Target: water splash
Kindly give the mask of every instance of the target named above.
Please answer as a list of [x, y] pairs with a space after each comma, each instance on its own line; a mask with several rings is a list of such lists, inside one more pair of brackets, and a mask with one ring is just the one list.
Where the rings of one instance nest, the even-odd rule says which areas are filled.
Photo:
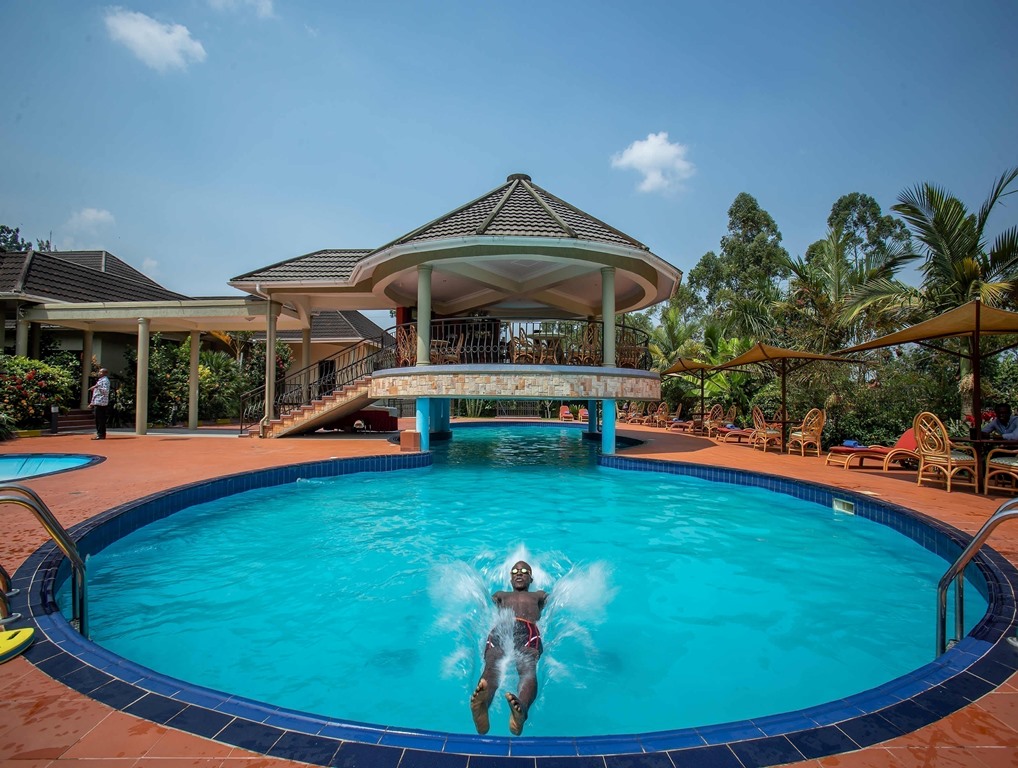
[[[471, 690], [482, 669], [485, 644], [490, 632], [495, 631], [503, 648], [513, 649], [514, 616], [511, 611], [498, 609], [490, 597], [495, 592], [511, 589], [509, 579], [512, 566], [522, 560], [532, 565], [533, 589], [548, 591], [549, 597], [539, 623], [545, 649], [538, 669], [540, 685], [564, 683], [583, 688], [584, 671], [600, 666], [595, 630], [606, 618], [608, 606], [616, 594], [609, 565], [602, 561], [586, 564], [574, 564], [561, 552], [534, 554], [520, 542], [507, 552], [484, 551], [476, 555], [471, 562], [455, 561], [437, 566], [432, 572], [429, 595], [435, 608], [435, 632], [455, 635], [455, 649], [443, 659], [442, 675], [447, 678], [460, 678]], [[517, 684], [513, 653], [507, 653], [500, 666], [500, 680], [507, 691]]]

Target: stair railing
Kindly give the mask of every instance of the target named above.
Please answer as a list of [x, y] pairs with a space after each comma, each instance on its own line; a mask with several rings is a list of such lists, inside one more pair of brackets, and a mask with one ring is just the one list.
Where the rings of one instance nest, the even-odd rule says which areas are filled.
[[1018, 518], [1018, 499], [1008, 499], [1001, 503], [993, 515], [987, 520], [939, 581], [937, 595], [937, 625], [936, 632], [937, 656], [943, 654], [948, 648], [946, 633], [947, 603], [947, 591], [951, 583], [955, 581], [955, 637], [953, 642], [960, 640], [964, 635], [964, 569], [975, 556], [997, 526], [1007, 520]]
[[[76, 545], [66, 530], [58, 521], [36, 492], [25, 486], [13, 483], [0, 484], [0, 506], [8, 503], [30, 509], [53, 540], [70, 562], [72, 573], [72, 623], [84, 637], [88, 637], [87, 598], [87, 588], [85, 564], [79, 553]], [[9, 579], [6, 579], [5, 599], [0, 602], [0, 618], [12, 620], [9, 603], [6, 599], [9, 588]]]
[[[286, 376], [277, 382], [271, 418], [277, 418], [310, 404], [382, 368], [395, 367], [395, 339], [386, 332], [379, 337], [365, 340]], [[240, 401], [240, 428], [241, 434], [264, 418], [265, 385], [242, 394]]]

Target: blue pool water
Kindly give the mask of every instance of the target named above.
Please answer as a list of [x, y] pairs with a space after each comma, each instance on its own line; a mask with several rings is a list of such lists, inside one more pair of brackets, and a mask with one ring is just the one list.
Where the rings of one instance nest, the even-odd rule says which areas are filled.
[[[89, 559], [91, 639], [119, 654], [174, 677], [255, 699], [340, 719], [461, 733], [473, 731], [467, 701], [479, 674], [483, 642], [495, 617], [489, 594], [508, 587], [508, 567], [521, 557], [535, 566], [535, 586], [552, 594], [541, 623], [546, 648], [539, 667], [540, 693], [525, 735], [542, 736], [646, 732], [763, 716], [830, 701], [879, 685], [932, 660], [936, 582], [947, 564], [916, 543], [876, 523], [766, 490], [656, 473], [635, 473], [596, 467], [595, 447], [576, 429], [456, 429], [452, 442], [435, 445], [435, 465], [429, 469], [345, 476], [253, 491], [186, 509], [119, 540]], [[492, 734], [507, 734], [505, 702], [499, 696], [492, 712]], [[967, 615], [973, 624], [986, 608], [976, 589], [968, 589]], [[503, 689], [516, 690], [511, 671]]]
[[0, 481], [9, 481], [29, 478], [77, 468], [95, 461], [95, 457], [79, 455], [56, 455], [21, 454], [17, 455], [0, 455]]

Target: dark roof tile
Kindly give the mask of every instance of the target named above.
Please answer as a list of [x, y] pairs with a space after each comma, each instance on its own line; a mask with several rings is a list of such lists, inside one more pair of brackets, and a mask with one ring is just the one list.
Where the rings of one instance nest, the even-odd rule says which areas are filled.
[[356, 264], [372, 251], [368, 249], [324, 249], [258, 269], [233, 278], [231, 282], [269, 281], [274, 282], [329, 280], [343, 281], [348, 280]]
[[31, 252], [2, 254], [3, 265], [0, 269], [0, 290], [41, 300], [57, 302], [98, 302], [184, 300], [188, 297], [163, 288], [147, 278], [143, 281], [113, 273], [100, 271], [72, 260], [64, 260], [55, 253]]

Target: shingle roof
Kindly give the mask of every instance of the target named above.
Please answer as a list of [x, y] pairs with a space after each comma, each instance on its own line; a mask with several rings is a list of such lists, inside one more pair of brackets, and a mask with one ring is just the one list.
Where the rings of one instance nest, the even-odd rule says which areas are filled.
[[287, 260], [232, 278], [232, 281], [260, 281], [279, 282], [329, 280], [344, 281], [348, 280], [356, 264], [371, 252], [371, 249], [324, 249]]
[[505, 184], [441, 217], [377, 249], [325, 249], [287, 260], [235, 277], [230, 282], [263, 282], [272, 283], [325, 280], [337, 282], [348, 282], [356, 265], [365, 258], [394, 246], [433, 240], [483, 236], [502, 237], [530, 237], [575, 239], [639, 249], [650, 252], [647, 246], [560, 199], [533, 183], [527, 174], [512, 174]]
[[133, 273], [131, 269], [116, 269], [116, 273], [98, 270], [74, 260], [61, 259], [58, 254], [29, 251], [0, 253], [0, 292], [25, 296], [39, 300], [59, 302], [99, 302], [173, 300], [183, 300], [189, 297], [165, 289], [147, 278], [140, 280], [122, 275]]
[[645, 245], [560, 199], [533, 183], [527, 174], [514, 174], [509, 176], [505, 184], [483, 196], [401, 237], [384, 247], [437, 239], [481, 236], [570, 238], [650, 250]]
[[[344, 340], [356, 340], [380, 337], [385, 331], [358, 311], [323, 311], [313, 315], [311, 336], [313, 341], [329, 339]], [[300, 341], [302, 337], [301, 331], [277, 331], [277, 338], [284, 341]]]
[[63, 260], [73, 262], [92, 269], [147, 284], [154, 287], [162, 289], [163, 287], [141, 272], [107, 251], [101, 250], [99, 251], [67, 251], [51, 252], [51, 254]]

